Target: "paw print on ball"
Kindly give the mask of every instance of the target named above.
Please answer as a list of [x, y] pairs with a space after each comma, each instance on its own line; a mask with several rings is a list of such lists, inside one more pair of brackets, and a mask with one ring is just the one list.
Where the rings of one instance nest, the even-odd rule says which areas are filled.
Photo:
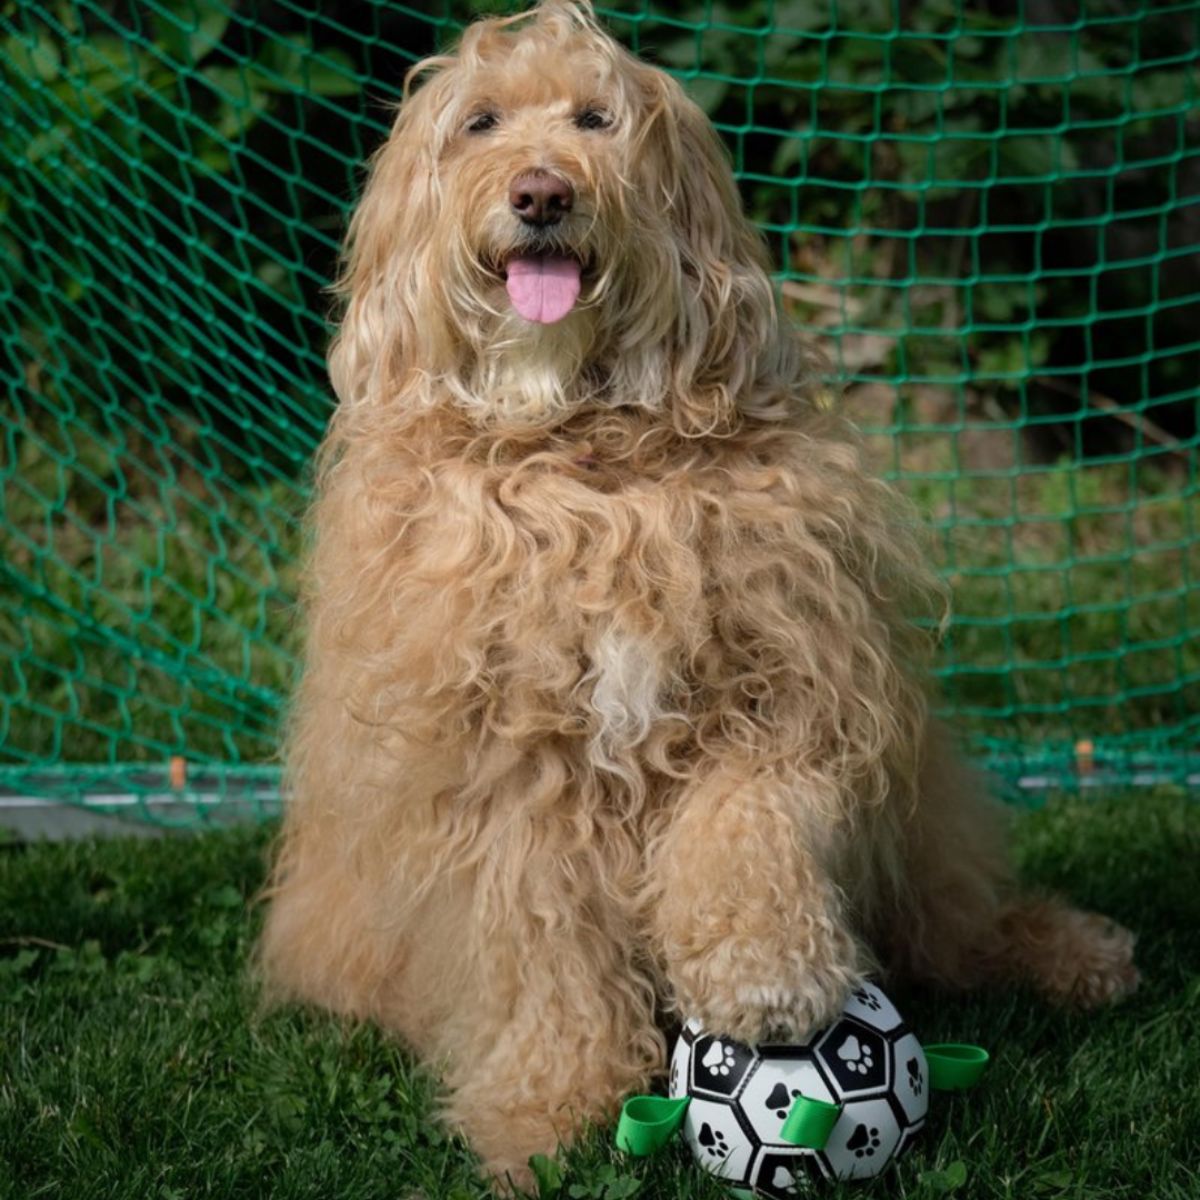
[[869, 1074], [874, 1064], [874, 1059], [871, 1047], [863, 1042], [854, 1034], [849, 1034], [837, 1049], [837, 1055], [845, 1062], [848, 1069], [864, 1076]]
[[730, 1039], [712, 1035], [705, 1035], [697, 1039], [692, 1051], [692, 1089], [698, 1092], [730, 1097], [735, 1095], [756, 1061], [755, 1052], [748, 1047]]
[[920, 1063], [916, 1057], [912, 1057], [906, 1063], [909, 1085], [914, 1095], [920, 1097], [924, 1089], [924, 1079]]
[[847, 1108], [836, 1126], [828, 1145], [816, 1156], [825, 1163], [827, 1176], [846, 1179], [871, 1177], [879, 1172], [895, 1153], [903, 1137], [903, 1118], [894, 1105], [892, 1096], [886, 1095], [876, 1098], [854, 1100]]
[[789, 1088], [781, 1082], [777, 1082], [765, 1101], [766, 1108], [773, 1111], [780, 1121], [785, 1119], [794, 1101], [800, 1094], [799, 1088]]
[[730, 1147], [723, 1133], [704, 1121], [697, 1136], [697, 1141], [707, 1155], [715, 1159], [723, 1159], [728, 1155]]
[[729, 1046], [719, 1041], [715, 1041], [701, 1060], [702, 1065], [709, 1074], [724, 1076], [729, 1076], [736, 1063], [735, 1055]]
[[873, 1012], [878, 1012], [882, 1009], [882, 1004], [875, 994], [863, 988], [854, 990], [853, 994], [854, 998]]
[[879, 1149], [881, 1142], [878, 1129], [860, 1123], [847, 1141], [846, 1146], [847, 1150], [852, 1151], [856, 1158], [873, 1157]]
[[891, 1033], [903, 1025], [900, 1015], [887, 997], [872, 983], [864, 982], [852, 990], [845, 1009], [844, 1016], [854, 1019], [866, 1026], [882, 1033]]
[[795, 1196], [800, 1194], [800, 1181], [788, 1166], [776, 1165], [773, 1170], [769, 1179], [764, 1181], [768, 1183], [773, 1191], [788, 1196]]
[[841, 1094], [849, 1096], [867, 1095], [887, 1088], [891, 1072], [891, 1057], [881, 1035], [852, 1017], [839, 1022], [828, 1031], [817, 1046], [816, 1057], [823, 1072]]
[[793, 1151], [789, 1153], [765, 1152], [758, 1161], [754, 1183], [754, 1194], [776, 1200], [790, 1200], [794, 1197], [815, 1195], [811, 1185], [820, 1181], [823, 1177], [813, 1158], [809, 1153]]

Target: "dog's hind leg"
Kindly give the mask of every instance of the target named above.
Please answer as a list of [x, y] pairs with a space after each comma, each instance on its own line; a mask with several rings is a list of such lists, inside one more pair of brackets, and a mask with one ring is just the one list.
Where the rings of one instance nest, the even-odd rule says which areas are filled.
[[1028, 982], [1051, 998], [1091, 1005], [1118, 998], [1136, 987], [1138, 974], [1133, 964], [1133, 935], [1105, 917], [1073, 908], [1059, 899], [1023, 893], [1013, 879], [1006, 842], [1004, 815], [986, 796], [982, 781], [966, 766], [942, 730], [934, 726], [927, 749], [915, 813], [901, 826], [897, 889], [875, 899], [878, 906], [872, 925], [884, 958], [906, 975], [954, 986], [978, 985], [992, 979]]
[[399, 946], [380, 918], [383, 872], [375, 849], [381, 837], [363, 837], [367, 789], [363, 776], [371, 755], [361, 731], [329, 696], [320, 695], [303, 710], [304, 754], [294, 753], [290, 771], [291, 794], [264, 898], [269, 902], [255, 962], [269, 1002], [296, 1001], [317, 1005], [358, 1020], [373, 1017], [381, 981], [394, 971]]
[[408, 998], [409, 962], [430, 937], [416, 938], [434, 925], [428, 896], [422, 909], [413, 899], [434, 871], [419, 855], [429, 843], [434, 797], [458, 783], [462, 772], [458, 757], [447, 748], [418, 749], [398, 742], [385, 754], [379, 732], [352, 718], [331, 687], [308, 686], [289, 760], [290, 798], [264, 898], [269, 902], [255, 962], [269, 1002], [298, 1001], [323, 1007], [350, 1018], [377, 1020], [415, 1046], [422, 1046], [426, 1014]]
[[257, 952], [257, 966], [269, 1002], [299, 1001], [327, 1008], [344, 1016], [362, 1020], [378, 1015], [376, 1005], [382, 982], [396, 968], [399, 945], [379, 929], [378, 906], [372, 894], [372, 881], [361, 876], [338, 840], [344, 832], [334, 822], [289, 828], [269, 892], [270, 906]]

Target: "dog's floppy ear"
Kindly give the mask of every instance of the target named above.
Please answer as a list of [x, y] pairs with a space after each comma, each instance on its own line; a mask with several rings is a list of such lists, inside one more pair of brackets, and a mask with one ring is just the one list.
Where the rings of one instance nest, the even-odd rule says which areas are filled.
[[749, 396], [759, 376], [763, 355], [778, 342], [778, 325], [765, 247], [760, 235], [744, 214], [725, 148], [705, 114], [669, 76], [655, 70], [655, 109], [646, 137], [646, 150], [662, 159], [660, 187], [679, 262], [683, 293], [675, 333], [675, 402], [693, 428], [715, 428], [725, 423]]
[[[388, 399], [404, 389], [409, 364], [434, 361], [433, 346], [424, 344], [438, 337], [438, 324], [433, 314], [417, 309], [426, 271], [437, 192], [436, 120], [446, 100], [454, 59], [434, 57], [416, 65], [406, 79], [404, 101], [389, 136], [370, 161], [367, 185], [349, 226], [342, 271], [333, 289], [344, 300], [340, 328], [329, 352], [331, 380], [343, 406]], [[433, 72], [432, 78], [414, 91], [412, 84], [420, 75]]]

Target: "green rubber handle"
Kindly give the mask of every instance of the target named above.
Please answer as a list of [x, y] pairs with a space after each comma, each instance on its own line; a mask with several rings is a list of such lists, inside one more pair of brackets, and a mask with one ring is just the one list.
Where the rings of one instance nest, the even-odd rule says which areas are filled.
[[672, 1099], [656, 1096], [643, 1095], [632, 1097], [623, 1104], [615, 1139], [617, 1148], [636, 1156], [645, 1156], [661, 1148], [681, 1125], [690, 1101], [689, 1097]]
[[977, 1083], [990, 1059], [988, 1052], [980, 1047], [968, 1044], [944, 1043], [925, 1046], [924, 1050], [929, 1069], [930, 1087], [935, 1090], [949, 1091], [972, 1087]]
[[800, 1095], [794, 1100], [780, 1132], [781, 1140], [799, 1146], [816, 1150], [823, 1149], [842, 1111], [840, 1105]]
[[[615, 1139], [617, 1148], [636, 1156], [646, 1156], [661, 1148], [679, 1128], [690, 1103], [690, 1097], [674, 1098], [643, 1095], [632, 1097], [623, 1104]], [[956, 1043], [942, 1043], [924, 1046], [931, 1089], [944, 1091], [966, 1089], [976, 1084], [990, 1060], [989, 1052], [978, 1046]], [[795, 1099], [781, 1128], [780, 1139], [796, 1146], [813, 1149], [823, 1149], [842, 1111], [841, 1105], [801, 1095]]]

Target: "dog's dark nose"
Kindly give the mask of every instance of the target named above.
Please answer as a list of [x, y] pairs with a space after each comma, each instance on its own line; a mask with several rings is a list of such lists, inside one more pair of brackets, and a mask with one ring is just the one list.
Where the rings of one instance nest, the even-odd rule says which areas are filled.
[[541, 226], [557, 224], [571, 210], [574, 198], [573, 188], [569, 182], [560, 176], [545, 170], [533, 170], [517, 175], [510, 186], [509, 198], [512, 209], [526, 224]]

